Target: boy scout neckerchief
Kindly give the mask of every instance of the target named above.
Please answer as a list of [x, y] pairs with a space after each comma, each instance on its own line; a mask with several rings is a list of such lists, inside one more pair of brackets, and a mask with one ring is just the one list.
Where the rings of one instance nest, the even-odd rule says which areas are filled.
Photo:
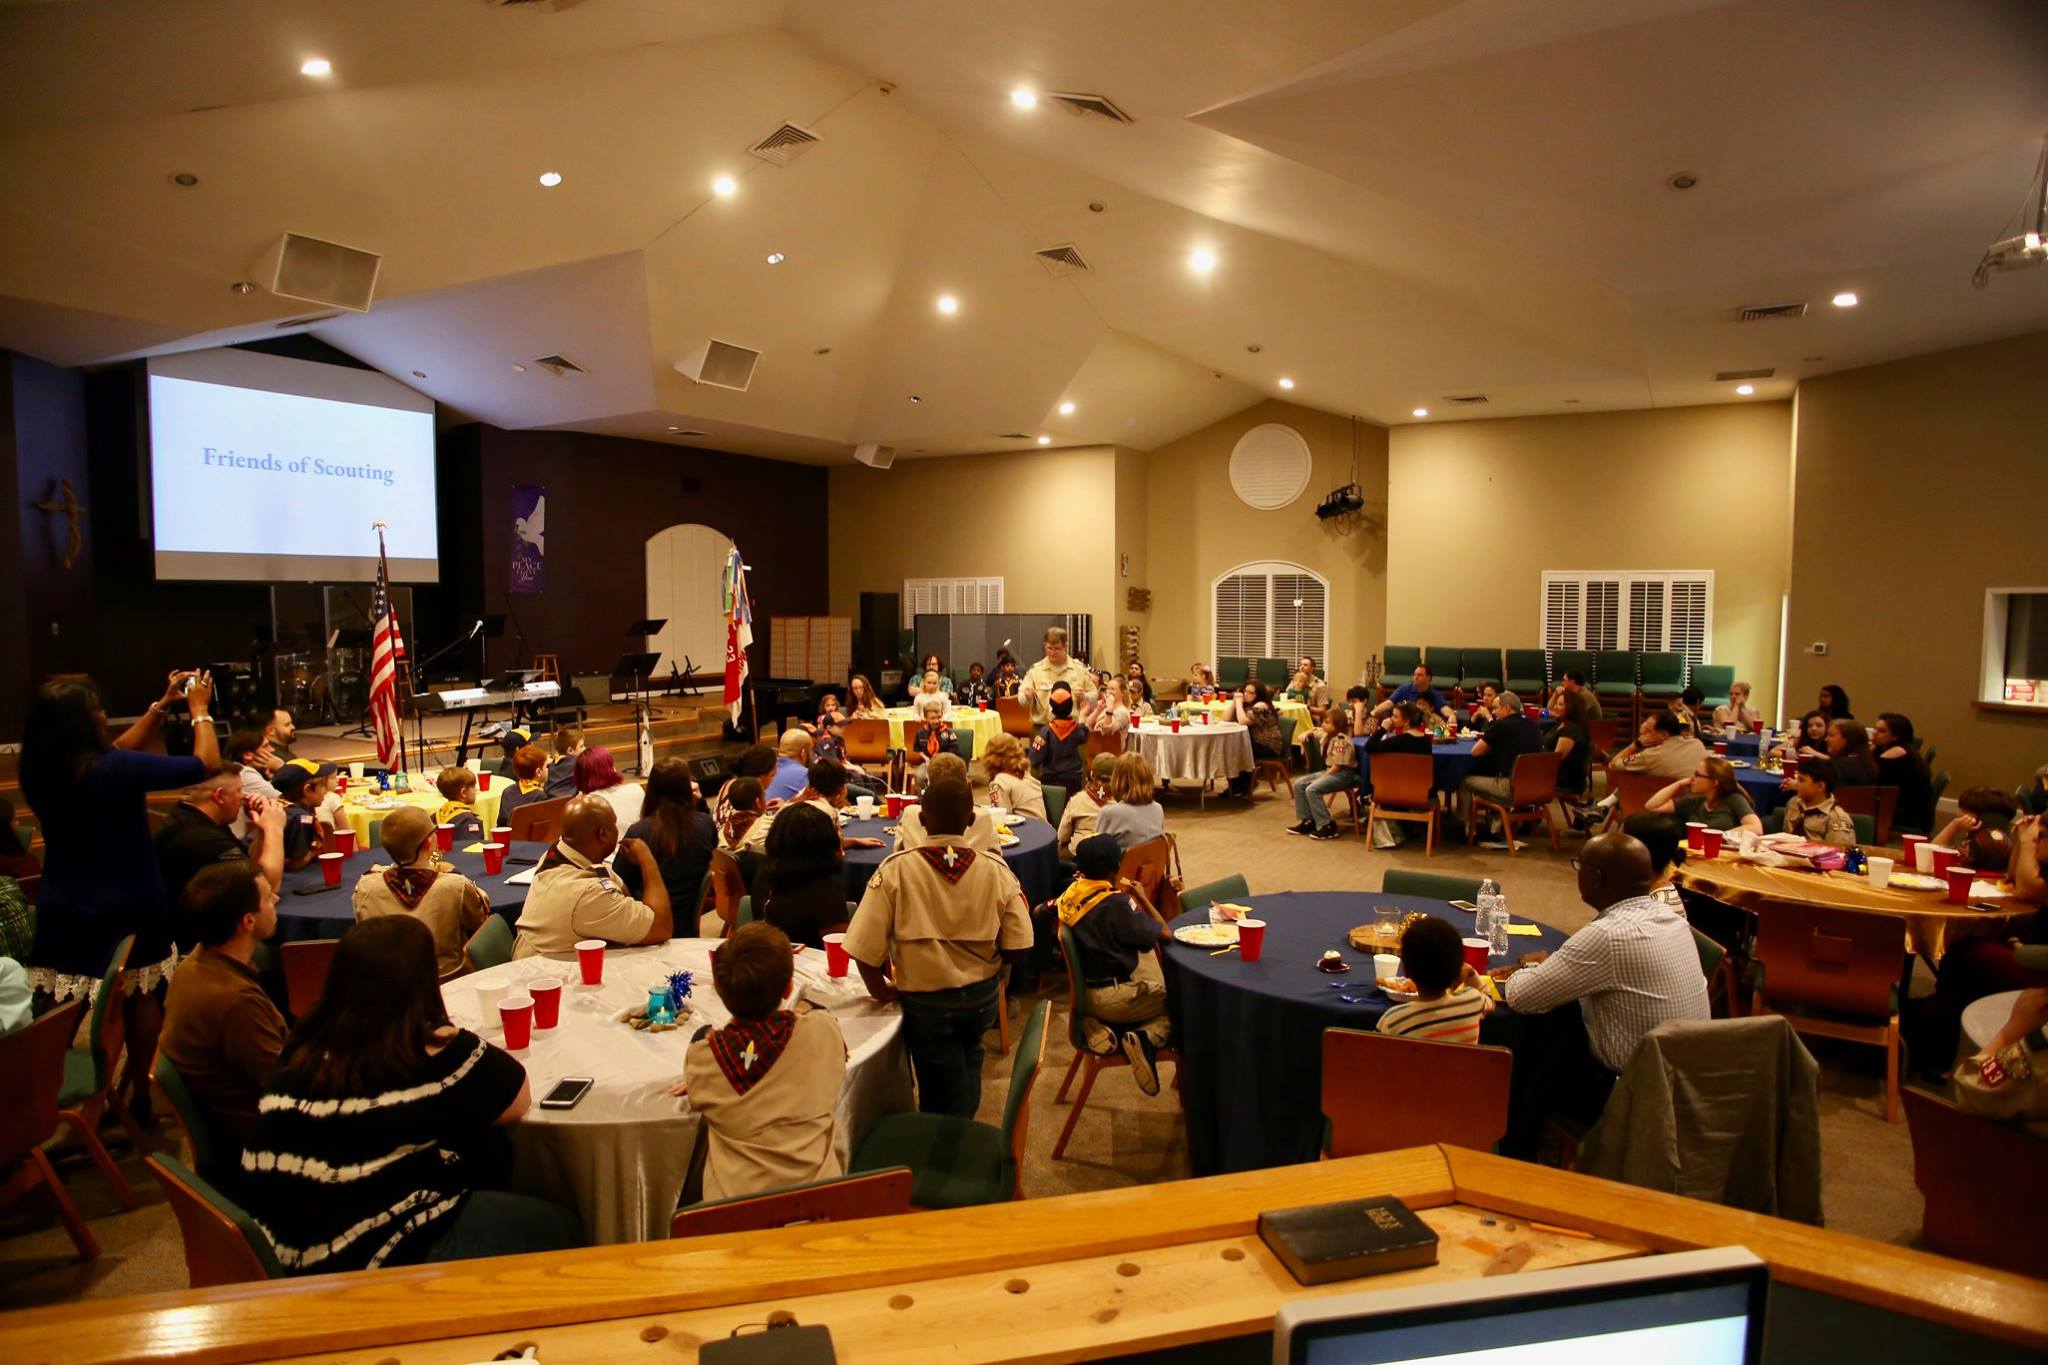
[[447, 800], [437, 809], [433, 817], [436, 825], [453, 823], [463, 816], [475, 816], [476, 812], [470, 804], [457, 800]]
[[915, 850], [943, 878], [950, 884], [957, 884], [965, 874], [976, 856], [973, 850], [960, 845], [924, 845]]
[[523, 779], [517, 779], [517, 789], [522, 794], [530, 794], [542, 791], [545, 785], [544, 775], [531, 780]]
[[758, 1021], [735, 1019], [725, 1027], [711, 1033], [708, 1040], [714, 1059], [737, 1095], [743, 1096], [763, 1079], [786, 1048], [793, 1032], [795, 1017], [792, 1012], [779, 1010]]
[[409, 911], [416, 909], [438, 877], [438, 871], [432, 868], [393, 866], [384, 870], [383, 880], [402, 905]]
[[1074, 927], [1104, 900], [1114, 893], [1114, 886], [1111, 882], [1077, 878], [1061, 893], [1056, 902], [1057, 915], [1063, 926]]

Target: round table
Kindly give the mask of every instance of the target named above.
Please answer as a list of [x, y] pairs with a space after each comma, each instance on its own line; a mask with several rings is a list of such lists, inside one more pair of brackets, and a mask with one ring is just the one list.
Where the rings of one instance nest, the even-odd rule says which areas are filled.
[[[1323, 1124], [1320, 1099], [1322, 1031], [1330, 1027], [1368, 1029], [1389, 1004], [1372, 986], [1372, 956], [1350, 946], [1344, 934], [1351, 928], [1374, 921], [1374, 906], [1387, 905], [1439, 915], [1469, 935], [1475, 916], [1428, 897], [1357, 892], [1288, 892], [1247, 898], [1256, 915], [1268, 923], [1261, 962], [1245, 964], [1235, 951], [1212, 957], [1207, 949], [1171, 943], [1164, 957], [1175, 1039], [1184, 1063], [1180, 1081], [1194, 1175], [1202, 1175], [1312, 1161], [1319, 1157]], [[1540, 949], [1552, 952], [1566, 940], [1562, 933], [1543, 926], [1539, 935], [1511, 935], [1509, 959]], [[1332, 977], [1313, 966], [1327, 948], [1339, 950], [1352, 965], [1351, 972]], [[1497, 1004], [1483, 1031], [1492, 1041], [1502, 1030], [1503, 1008]], [[1177, 919], [1174, 926], [1206, 921], [1204, 910]], [[1344, 995], [1363, 997], [1363, 1003], [1345, 1003]]]
[[[1432, 783], [1435, 790], [1446, 793], [1455, 792], [1474, 766], [1473, 752], [1478, 736], [1432, 743], [1433, 774]], [[1370, 757], [1366, 750], [1366, 738], [1354, 737], [1362, 779], [1370, 787]]]
[[[325, 885], [317, 859], [302, 868], [284, 872], [279, 896], [277, 943], [339, 937], [353, 922], [353, 892], [361, 876], [387, 860], [360, 851], [344, 860], [341, 884], [333, 889]], [[485, 875], [482, 854], [465, 852], [462, 844], [441, 858], [478, 885], [490, 900], [492, 911], [514, 921], [523, 906], [527, 885], [507, 882], [510, 877], [531, 872], [547, 845], [523, 841], [508, 849], [508, 860], [496, 877]]]
[[[989, 741], [1003, 730], [1003, 721], [999, 712], [992, 706], [985, 711], [974, 708], [951, 707], [944, 718], [959, 732], [972, 734], [972, 755], [983, 754]], [[905, 748], [908, 738], [923, 721], [923, 716], [912, 707], [888, 708], [885, 713], [889, 726], [889, 746], [893, 749]]]
[[[1055, 829], [1050, 823], [1030, 817], [1022, 817], [1010, 828], [1018, 841], [1001, 849], [1004, 860], [1018, 880], [1029, 905], [1036, 905], [1058, 893], [1060, 881]], [[885, 857], [894, 852], [895, 837], [887, 831], [894, 823], [881, 816], [842, 821], [842, 833], [847, 837], [879, 838], [885, 842], [881, 848], [855, 848], [846, 850], [844, 876], [847, 900], [856, 903], [863, 897], [867, 884]]]
[[[535, 1032], [530, 1048], [511, 1054], [526, 1066], [535, 1105], [511, 1130], [515, 1188], [576, 1209], [593, 1244], [665, 1239], [692, 1162], [701, 1122], [684, 1099], [667, 1092], [681, 1076], [685, 1049], [699, 1027], [730, 1022], [711, 985], [710, 956], [717, 940], [677, 939], [660, 946], [608, 949], [602, 985], [583, 986], [574, 958], [522, 958], [445, 983], [441, 991], [452, 1021], [501, 1046], [504, 1034], [498, 1018], [480, 1019], [475, 992], [479, 984], [520, 984], [550, 974], [565, 981], [559, 1028]], [[836, 1146], [843, 1161], [878, 1119], [912, 1107], [911, 1073], [900, 1035], [900, 1010], [875, 1004], [855, 973], [836, 981], [827, 977], [823, 952], [806, 948], [794, 957], [799, 995], [838, 1017], [849, 1051], [846, 1080], [837, 1107]], [[636, 1031], [614, 1018], [625, 1007], [645, 1004], [649, 984], [675, 970], [694, 971], [693, 1016], [679, 1029], [658, 1033]], [[541, 1109], [538, 1100], [566, 1076], [590, 1076], [597, 1082], [573, 1110]]]
[[[380, 822], [401, 804], [414, 806], [433, 814], [446, 802], [433, 785], [433, 778], [424, 774], [411, 774], [408, 779], [412, 789], [404, 794], [379, 791], [373, 780], [359, 783], [351, 779], [350, 790], [344, 797], [342, 813], [356, 833], [360, 848], [373, 848], [381, 845]], [[505, 791], [517, 785], [512, 780], [494, 776], [489, 791], [479, 790], [474, 806], [487, 831], [495, 825], [500, 799]], [[363, 804], [364, 800], [389, 798], [394, 805], [376, 810]]]
[[[1693, 855], [1673, 871], [1676, 885], [1744, 910], [1767, 915], [1773, 905], [1789, 903], [1899, 916], [1906, 922], [1905, 949], [1938, 962], [1949, 942], [1983, 932], [2001, 932], [2011, 923], [2034, 916], [2036, 907], [2012, 901], [2011, 911], [1978, 909], [1946, 903], [1942, 891], [1913, 891], [1872, 887], [1865, 875], [1768, 866], [1726, 852], [1715, 860]], [[1867, 851], [1899, 859], [1898, 850], [1874, 848]]]
[[1142, 754], [1161, 783], [1176, 781], [1194, 782], [1206, 788], [1210, 782], [1225, 781], [1252, 770], [1255, 764], [1247, 726], [1233, 721], [1204, 724], [1183, 724], [1177, 734], [1168, 726], [1150, 723], [1134, 726], [1126, 732], [1125, 749]]
[[[1281, 718], [1293, 718], [1295, 722], [1295, 736], [1297, 740], [1312, 728], [1311, 711], [1306, 703], [1276, 696], [1270, 703]], [[1232, 700], [1182, 701], [1174, 706], [1174, 712], [1184, 718], [1205, 713], [1216, 719], [1220, 719], [1232, 710]]]
[[[1790, 795], [1782, 786], [1782, 771], [1761, 769], [1751, 760], [1731, 759], [1739, 786], [1760, 817], [1765, 817], [1785, 804]], [[1767, 818], [1765, 824], [1766, 832], [1774, 832], [1771, 822]]]

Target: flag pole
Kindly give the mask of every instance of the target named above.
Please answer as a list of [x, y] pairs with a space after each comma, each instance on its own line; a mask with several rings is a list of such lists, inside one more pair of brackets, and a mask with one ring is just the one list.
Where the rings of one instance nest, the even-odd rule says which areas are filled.
[[[384, 591], [385, 609], [392, 619], [395, 641], [402, 641], [403, 633], [389, 579], [385, 532], [388, 524], [380, 518], [372, 523], [379, 542], [379, 572]], [[399, 656], [395, 642], [393, 657], [393, 714], [399, 774], [410, 771], [407, 761], [403, 707], [405, 700], [397, 684]], [[373, 632], [376, 623], [371, 622]]]

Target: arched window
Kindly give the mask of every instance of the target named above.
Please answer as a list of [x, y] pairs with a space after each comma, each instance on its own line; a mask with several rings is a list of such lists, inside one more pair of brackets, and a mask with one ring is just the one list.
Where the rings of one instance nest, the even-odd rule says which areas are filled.
[[1307, 654], [1327, 669], [1328, 580], [1302, 565], [1280, 561], [1262, 561], [1237, 566], [1215, 579], [1212, 588], [1215, 658], [1237, 657], [1294, 659]]
[[726, 625], [722, 601], [723, 571], [733, 543], [720, 531], [700, 524], [680, 524], [660, 531], [646, 540], [646, 616], [668, 621], [661, 634], [648, 637], [643, 648], [663, 654], [656, 667], [665, 676], [672, 664], [679, 670], [691, 663], [697, 671], [715, 673], [723, 671], [726, 642]]

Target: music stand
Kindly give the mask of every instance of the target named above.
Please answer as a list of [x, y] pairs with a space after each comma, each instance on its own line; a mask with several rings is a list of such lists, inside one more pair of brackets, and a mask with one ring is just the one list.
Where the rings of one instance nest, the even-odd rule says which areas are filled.
[[[617, 681], [622, 678], [632, 679], [632, 689], [630, 695], [634, 709], [636, 725], [636, 767], [641, 776], [645, 777], [652, 767], [652, 751], [649, 708], [646, 679], [651, 675], [661, 655], [659, 651], [623, 654], [615, 665], [611, 677], [611, 692], [615, 698]], [[636, 627], [627, 634], [643, 634]], [[655, 622], [656, 630], [655, 634], [664, 622]]]

